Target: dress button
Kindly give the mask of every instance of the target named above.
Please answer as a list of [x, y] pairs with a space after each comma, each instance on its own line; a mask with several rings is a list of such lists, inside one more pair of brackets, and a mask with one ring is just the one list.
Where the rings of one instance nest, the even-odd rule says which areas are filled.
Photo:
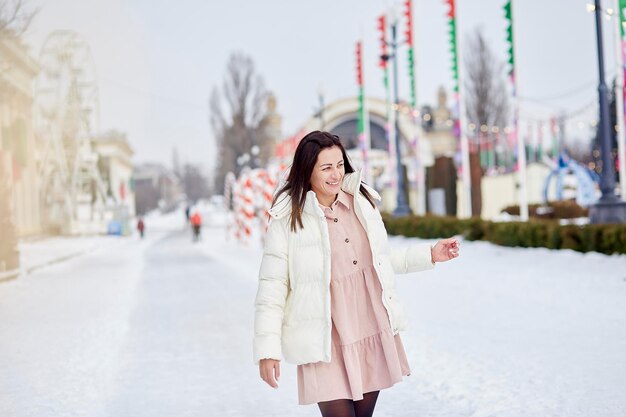
[[345, 243], [349, 243], [349, 239], [347, 237], [345, 240]]
[[334, 218], [333, 220], [334, 222], [338, 222], [338, 218]]
[[357, 264], [357, 260], [353, 260], [353, 264], [356, 265]]

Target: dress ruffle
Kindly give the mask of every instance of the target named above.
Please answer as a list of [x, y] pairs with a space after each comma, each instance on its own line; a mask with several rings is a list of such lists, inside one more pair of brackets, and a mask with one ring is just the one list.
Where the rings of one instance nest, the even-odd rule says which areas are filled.
[[298, 366], [299, 404], [308, 404], [339, 399], [362, 400], [364, 393], [388, 388], [401, 381], [403, 376], [409, 375], [410, 371], [403, 345], [399, 336], [393, 334], [386, 311], [382, 303], [382, 290], [373, 265], [335, 280], [331, 281], [331, 306], [333, 321], [331, 357], [331, 363], [320, 362]]

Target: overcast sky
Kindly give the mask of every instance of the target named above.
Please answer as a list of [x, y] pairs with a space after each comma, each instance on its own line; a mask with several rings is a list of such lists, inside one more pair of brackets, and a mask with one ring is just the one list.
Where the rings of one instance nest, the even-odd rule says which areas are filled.
[[[267, 86], [277, 97], [285, 135], [293, 134], [314, 111], [318, 101], [318, 91], [322, 85], [326, 102], [357, 94], [354, 67], [354, 44], [361, 37], [364, 41], [366, 94], [384, 98], [382, 75], [376, 65], [378, 52], [376, 18], [395, 5], [401, 11], [402, 4], [383, 0], [271, 0], [261, 1], [227, 0], [31, 0], [29, 5], [42, 8], [26, 38], [35, 59], [50, 32], [59, 29], [74, 29], [90, 44], [99, 81], [101, 131], [116, 129], [126, 132], [134, 150], [136, 162], [155, 161], [170, 163], [172, 148], [177, 147], [182, 161], [199, 162], [212, 165], [215, 158], [215, 148], [208, 120], [208, 98], [212, 87], [222, 83], [229, 53], [240, 50], [252, 57]], [[586, 0], [517, 0], [514, 5], [519, 92], [526, 100], [522, 102], [522, 117], [548, 121], [554, 114], [582, 111], [569, 119], [568, 130], [573, 135], [588, 136], [590, 120], [595, 119], [598, 75], [594, 15], [586, 11]], [[442, 0], [414, 0], [414, 15], [417, 30], [418, 94], [420, 104], [434, 103], [439, 85], [451, 89], [445, 4]], [[464, 38], [477, 27], [482, 28], [495, 55], [502, 61], [506, 60], [504, 0], [457, 0], [458, 31]], [[608, 76], [615, 74], [612, 20], [605, 20], [605, 49]], [[401, 86], [406, 85], [405, 49], [401, 49], [399, 70]], [[408, 98], [409, 91], [402, 87], [401, 96]], [[615, 0], [605, 1], [605, 7], [612, 7]]]

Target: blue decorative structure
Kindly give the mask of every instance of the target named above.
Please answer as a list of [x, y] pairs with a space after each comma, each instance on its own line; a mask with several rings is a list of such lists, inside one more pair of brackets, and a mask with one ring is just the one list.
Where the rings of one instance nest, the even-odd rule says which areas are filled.
[[108, 222], [107, 227], [107, 234], [110, 235], [116, 235], [120, 236], [123, 235], [123, 226], [121, 222], [116, 220], [112, 220]]
[[563, 200], [563, 196], [564, 186], [563, 181], [566, 175], [572, 174], [577, 178], [576, 201], [578, 205], [586, 207], [596, 203], [598, 201], [597, 188], [600, 182], [600, 178], [596, 173], [577, 161], [571, 159], [565, 154], [560, 154], [557, 167], [553, 169], [546, 179], [544, 185], [543, 196], [545, 204], [549, 201], [548, 196], [551, 180], [556, 177], [556, 200]]

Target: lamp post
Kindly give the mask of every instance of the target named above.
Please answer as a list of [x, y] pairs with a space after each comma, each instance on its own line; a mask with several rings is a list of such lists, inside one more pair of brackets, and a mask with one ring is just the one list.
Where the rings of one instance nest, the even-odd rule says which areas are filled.
[[250, 151], [251, 155], [252, 166], [253, 168], [257, 168], [261, 165], [260, 162], [261, 162], [259, 157], [260, 151], [260, 147], [256, 144], [251, 147]]
[[393, 215], [397, 217], [401, 216], [405, 216], [411, 213], [405, 193], [405, 179], [403, 166], [401, 158], [399, 119], [398, 73], [397, 56], [397, 49], [398, 45], [397, 38], [397, 30], [398, 20], [394, 9], [390, 10], [391, 32], [392, 37], [391, 42], [391, 49], [392, 47], [391, 57], [393, 60], [393, 95], [395, 122], [394, 134], [396, 167], [397, 173], [397, 203]]
[[603, 48], [602, 31], [602, 11], [600, 5], [600, 0], [595, 0], [595, 13], [599, 74], [599, 84], [598, 89], [599, 95], [600, 123], [598, 135], [599, 137], [602, 162], [601, 183], [600, 183], [602, 195], [598, 203], [590, 207], [589, 212], [591, 223], [622, 223], [626, 222], [626, 202], [620, 202], [615, 193], [615, 173], [613, 163], [611, 156], [611, 138], [609, 120], [609, 108], [607, 94], [607, 87], [605, 82]]

